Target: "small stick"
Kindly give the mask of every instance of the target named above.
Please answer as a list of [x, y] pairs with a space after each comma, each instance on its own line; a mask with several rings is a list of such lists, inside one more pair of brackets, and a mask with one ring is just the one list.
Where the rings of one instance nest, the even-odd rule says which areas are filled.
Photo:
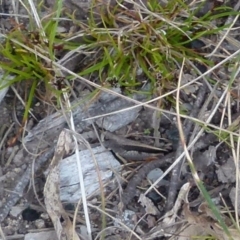
[[136, 191], [136, 189], [139, 184], [147, 175], [150, 171], [156, 168], [162, 167], [162, 166], [167, 164], [168, 163], [172, 163], [174, 159], [175, 153], [173, 152], [174, 153], [170, 153], [156, 160], [151, 161], [147, 163], [132, 177], [123, 193], [123, 202], [124, 206], [128, 205], [135, 195]]
[[[180, 173], [181, 171], [181, 167], [183, 163], [184, 159], [183, 159], [173, 168], [169, 189], [167, 201], [166, 210], [167, 211], [173, 208], [174, 202], [176, 198], [178, 185]], [[192, 117], [197, 117], [200, 108], [204, 100], [206, 93], [207, 89], [207, 85], [203, 82], [203, 84], [199, 89], [196, 100], [194, 104], [194, 107], [190, 115]], [[188, 119], [185, 119], [184, 124], [184, 132], [185, 140], [187, 143], [189, 136], [190, 132], [193, 125], [192, 121]], [[175, 159], [176, 159], [181, 155], [183, 151], [183, 147], [180, 139], [179, 141], [178, 147], [177, 149]]]

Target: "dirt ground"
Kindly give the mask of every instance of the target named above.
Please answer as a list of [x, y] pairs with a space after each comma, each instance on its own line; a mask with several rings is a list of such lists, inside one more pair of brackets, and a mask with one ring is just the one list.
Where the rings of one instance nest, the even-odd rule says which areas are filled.
[[[108, 93], [101, 93], [99, 99], [86, 105], [79, 105], [78, 109], [73, 109], [73, 116], [76, 126], [76, 133], [81, 134], [99, 156], [100, 162], [107, 156], [103, 155], [106, 150], [114, 169], [101, 168], [101, 174], [106, 174], [103, 183], [108, 186], [95, 186], [97, 173], [91, 172], [96, 167], [90, 165], [88, 170], [94, 177], [90, 185], [88, 196], [91, 207], [89, 212], [93, 239], [101, 238], [97, 235], [105, 228], [105, 239], [169, 239], [173, 232], [166, 228], [164, 234], [160, 231], [165, 228], [160, 224], [166, 219], [164, 214], [172, 209], [169, 199], [169, 191], [171, 183], [170, 173], [143, 198], [141, 194], [147, 190], [168, 168], [179, 155], [179, 151], [183, 150], [180, 139], [175, 111], [171, 106], [165, 110], [169, 111], [159, 117], [154, 109], [158, 104], [151, 103], [152, 108], [139, 107], [132, 110], [92, 121], [83, 121], [89, 116], [93, 117], [134, 106], [134, 103]], [[57, 239], [55, 232], [56, 228], [49, 213], [46, 209], [46, 184], [49, 180], [50, 165], [61, 133], [68, 125], [64, 116], [59, 117], [54, 107], [50, 106], [36, 98], [31, 109], [32, 113], [25, 128], [27, 132], [21, 132], [24, 107], [11, 88], [0, 104], [0, 213], [1, 229], [6, 239], [47, 239], [52, 240]], [[225, 143], [219, 144], [219, 139], [210, 131], [205, 131], [196, 142], [192, 156], [196, 169], [211, 197], [219, 207], [224, 207], [222, 198], [230, 210], [238, 211], [235, 206], [236, 192], [235, 165], [233, 159], [232, 149]], [[77, 183], [71, 182], [72, 174], [69, 162], [61, 161], [61, 173], [69, 173], [66, 177], [67, 183], [60, 185], [63, 211], [59, 221], [65, 221], [65, 212], [72, 223], [75, 211], [78, 211], [76, 223], [76, 232], [84, 239], [92, 239], [87, 237], [86, 218], [83, 212], [83, 207], [77, 208], [79, 195], [69, 188]], [[177, 196], [173, 199], [174, 203], [184, 184], [191, 183], [191, 188], [187, 194], [190, 208], [192, 212], [185, 210], [180, 214], [179, 219], [185, 213], [185, 220], [191, 218], [192, 222], [197, 222], [192, 213], [198, 212], [198, 206], [204, 202], [192, 176], [189, 166], [186, 162], [183, 166], [181, 176], [175, 187]], [[180, 93], [188, 114], [197, 118], [200, 111], [203, 107], [206, 99], [211, 93], [205, 85], [195, 84]], [[224, 107], [222, 103], [209, 124], [219, 126], [221, 122], [223, 127], [227, 128], [229, 121], [229, 117], [227, 113], [223, 116]], [[239, 121], [239, 96], [233, 96], [230, 110], [232, 121]], [[192, 121], [185, 121], [186, 138], [190, 139], [195, 133], [200, 131]], [[83, 99], [92, 89], [76, 82], [76, 90], [78, 99]], [[222, 69], [214, 74], [226, 84], [230, 73], [230, 69]], [[205, 119], [209, 116], [216, 103], [213, 99], [204, 110]], [[24, 96], [26, 87], [24, 84], [14, 86], [20, 95]], [[236, 30], [231, 33], [238, 42], [239, 39], [239, 19], [235, 25]], [[215, 90], [216, 97], [220, 98], [224, 91], [224, 87], [220, 87]], [[148, 101], [145, 97], [136, 94], [136, 99], [140, 102]], [[1, 17], [1, 23], [6, 27], [8, 17]], [[88, 154], [85, 144], [79, 143], [80, 149]], [[2, 11], [11, 12], [10, 5], [6, 4]], [[141, 238], [134, 235], [130, 236], [129, 229], [133, 229]], [[190, 73], [184, 73], [184, 78], [196, 78]], [[79, 5], [73, 1], [64, 1], [72, 6]], [[230, 5], [234, 8], [239, 1], [231, 1]], [[113, 91], [121, 93], [121, 89], [113, 87]], [[65, 155], [69, 157], [74, 152], [71, 144], [71, 152]], [[102, 211], [106, 211], [108, 215], [103, 219]], [[105, 207], [101, 205], [103, 195], [105, 200]], [[103, 144], [105, 151], [97, 149]], [[228, 47], [224, 46], [230, 52], [236, 51]], [[174, 234], [181, 236], [174, 227]], [[207, 227], [201, 221], [201, 228]], [[100, 194], [99, 189], [104, 190], [104, 194]], [[174, 219], [173, 226], [178, 221], [174, 218], [168, 217]], [[77, 101], [71, 96], [71, 102]], [[105, 141], [99, 141], [103, 136]], [[182, 234], [189, 234], [190, 230]], [[122, 225], [128, 226], [127, 230]], [[173, 239], [184, 239], [177, 237]], [[215, 235], [220, 236], [219, 232]]]

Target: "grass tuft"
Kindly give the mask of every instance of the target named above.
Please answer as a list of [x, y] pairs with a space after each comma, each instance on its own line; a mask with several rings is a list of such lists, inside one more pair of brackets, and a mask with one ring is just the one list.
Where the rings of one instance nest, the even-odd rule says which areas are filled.
[[[223, 25], [216, 28], [210, 24], [211, 21], [226, 16], [238, 14], [229, 8], [221, 8], [217, 9], [215, 14], [206, 14], [199, 18], [195, 17], [195, 11], [191, 10], [189, 6], [180, 1], [169, 1], [165, 6], [161, 6], [157, 0], [148, 1], [148, 8], [144, 8], [140, 5], [134, 3], [135, 11], [120, 4], [114, 7], [109, 7], [107, 12], [100, 14], [100, 20], [97, 21], [92, 15], [89, 19], [88, 26], [78, 23], [82, 29], [79, 34], [85, 36], [83, 52], [97, 52], [93, 61], [89, 61], [88, 64], [80, 69], [79, 76], [88, 77], [93, 74], [98, 76], [103, 85], [112, 85], [116, 84], [124, 89], [126, 93], [131, 93], [140, 90], [143, 85], [148, 81], [151, 85], [150, 94], [156, 93], [157, 86], [162, 88], [162, 93], [166, 92], [170, 89], [175, 89], [177, 80], [174, 69], [178, 69], [178, 65], [184, 57], [190, 61], [197, 62], [203, 65], [213, 66], [213, 62], [204, 58], [199, 52], [202, 46], [199, 39], [209, 38], [210, 36], [218, 33], [227, 26]], [[195, 43], [198, 39], [198, 44]]]

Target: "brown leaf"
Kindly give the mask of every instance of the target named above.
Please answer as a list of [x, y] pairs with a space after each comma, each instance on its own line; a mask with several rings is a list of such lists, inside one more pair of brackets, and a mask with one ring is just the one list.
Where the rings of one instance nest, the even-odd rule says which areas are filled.
[[63, 158], [64, 154], [70, 150], [70, 145], [71, 139], [68, 132], [63, 130], [60, 134], [54, 156], [50, 165], [50, 171], [45, 184], [44, 191], [45, 203], [46, 209], [53, 223], [57, 236], [59, 240], [70, 240], [74, 239], [76, 240], [80, 240], [78, 236], [74, 230], [73, 232], [73, 227], [72, 223], [64, 209], [61, 202], [60, 197], [60, 190], [59, 183], [60, 185], [59, 177], [58, 162]]

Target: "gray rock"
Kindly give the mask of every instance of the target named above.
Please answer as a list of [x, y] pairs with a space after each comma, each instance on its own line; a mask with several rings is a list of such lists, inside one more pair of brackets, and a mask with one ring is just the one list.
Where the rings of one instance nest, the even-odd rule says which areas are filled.
[[42, 239], [47, 240], [58, 240], [57, 236], [55, 232], [56, 231], [46, 231], [48, 232], [44, 232], [30, 233], [26, 234], [24, 240], [44, 240]]

